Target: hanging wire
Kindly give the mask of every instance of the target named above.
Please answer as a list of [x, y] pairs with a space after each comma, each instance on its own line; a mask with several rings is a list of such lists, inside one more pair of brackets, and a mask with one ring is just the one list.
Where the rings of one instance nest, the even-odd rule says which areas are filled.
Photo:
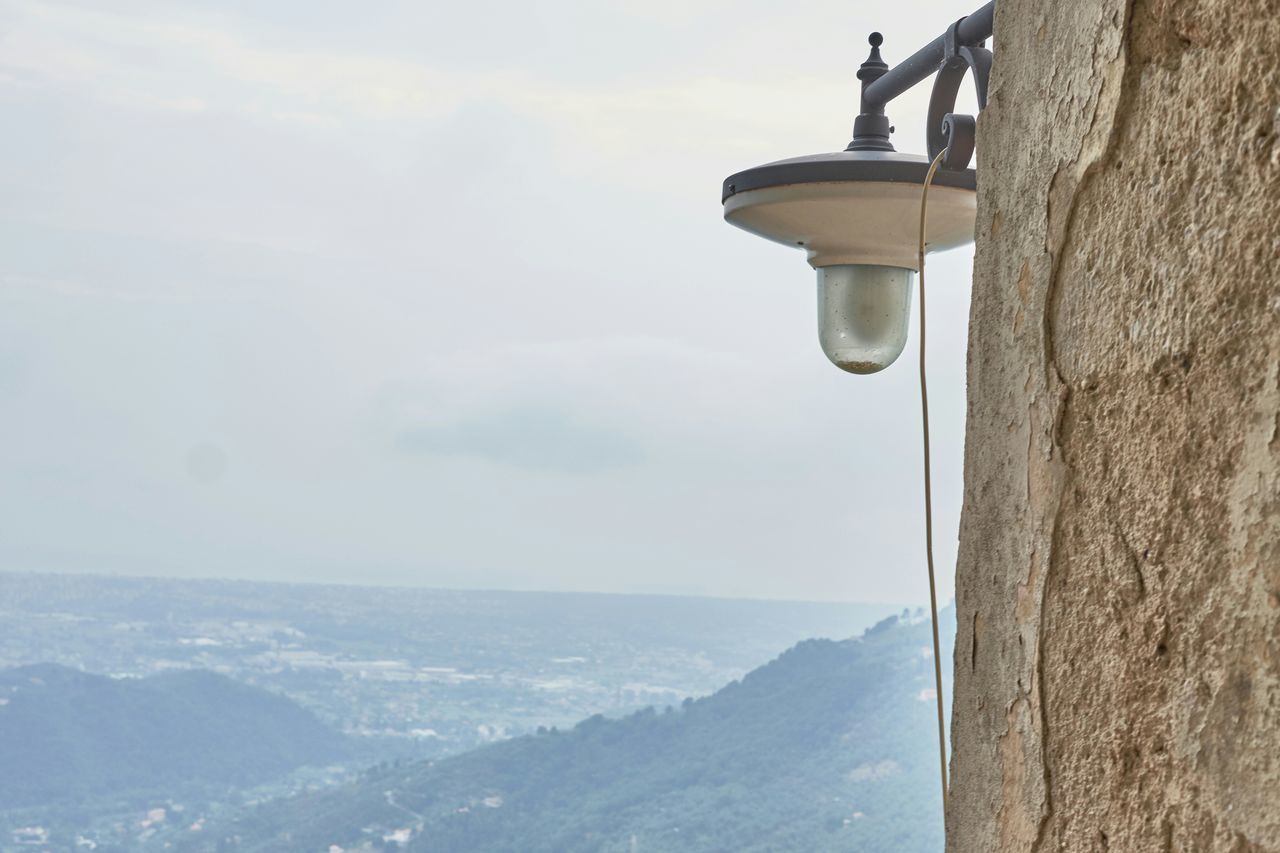
[[926, 546], [930, 598], [936, 691], [939, 761], [943, 806], [944, 832], [946, 820], [946, 809], [949, 791], [948, 780], [938, 613], [933, 546], [931, 477], [928, 400], [926, 376], [926, 302], [925, 279], [926, 216], [928, 190], [937, 169], [947, 152], [945, 148], [933, 160], [926, 175], [921, 196], [918, 255], [920, 295], [920, 318], [919, 377], [922, 419]]

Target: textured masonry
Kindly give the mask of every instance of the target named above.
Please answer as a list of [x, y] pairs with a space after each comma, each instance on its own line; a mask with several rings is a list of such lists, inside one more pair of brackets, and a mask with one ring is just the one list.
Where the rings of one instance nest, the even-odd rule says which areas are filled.
[[948, 846], [950, 853], [1045, 851], [1280, 851], [1280, 2], [1260, 0], [1000, 0], [995, 27], [996, 68], [988, 108], [980, 119], [978, 235], [970, 332], [965, 497], [958, 568], [952, 778]]

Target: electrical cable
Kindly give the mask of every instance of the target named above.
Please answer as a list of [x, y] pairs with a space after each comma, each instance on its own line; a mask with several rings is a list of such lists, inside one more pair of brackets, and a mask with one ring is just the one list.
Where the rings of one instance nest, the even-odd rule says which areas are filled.
[[933, 545], [928, 398], [926, 376], [926, 317], [925, 262], [927, 193], [936, 171], [947, 152], [945, 148], [933, 160], [926, 175], [922, 190], [920, 212], [918, 265], [919, 269], [920, 311], [919, 324], [920, 338], [919, 361], [919, 377], [922, 419], [926, 551], [929, 581], [937, 708], [938, 740], [943, 806], [944, 832], [946, 820], [946, 808], [949, 791], [947, 766], [942, 677]]

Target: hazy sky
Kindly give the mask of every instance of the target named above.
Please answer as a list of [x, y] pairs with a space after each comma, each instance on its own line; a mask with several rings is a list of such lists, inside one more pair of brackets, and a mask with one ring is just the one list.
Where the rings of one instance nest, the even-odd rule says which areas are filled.
[[[723, 224], [719, 186], [726, 174], [767, 160], [843, 148], [850, 131], [867, 31], [884, 31], [886, 59], [898, 61], [970, 9], [953, 3], [735, 2], [724, 0], [552, 0], [545, 2], [115, 0], [111, 3], [0, 0], [0, 568], [510, 588], [664, 592], [912, 603], [926, 600], [914, 328], [904, 358], [880, 376], [854, 377], [829, 366], [816, 344], [814, 276], [801, 255]], [[965, 342], [971, 253], [934, 256], [930, 294], [936, 507], [943, 596], [949, 598], [961, 493]], [[892, 107], [899, 149], [921, 151], [927, 83]]]

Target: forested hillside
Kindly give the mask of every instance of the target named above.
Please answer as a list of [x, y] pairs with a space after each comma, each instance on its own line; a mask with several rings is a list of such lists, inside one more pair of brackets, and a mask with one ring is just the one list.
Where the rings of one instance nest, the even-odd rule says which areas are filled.
[[56, 802], [74, 803], [93, 796], [133, 789], [161, 789], [196, 782], [247, 786], [279, 776], [300, 765], [328, 762], [344, 754], [345, 740], [289, 699], [205, 671], [186, 671], [140, 679], [115, 679], [46, 664], [0, 670], [0, 783], [0, 809]]
[[[263, 804], [233, 822], [211, 827], [191, 848], [261, 850], [407, 846], [412, 850], [520, 853], [590, 851], [735, 851], [849, 851], [908, 853], [941, 849], [929, 623], [890, 618], [851, 641], [808, 640], [709, 697], [616, 720], [593, 717], [566, 731], [546, 731], [440, 761], [372, 771], [356, 784], [323, 793]], [[954, 634], [953, 615], [948, 610], [944, 634]]]

